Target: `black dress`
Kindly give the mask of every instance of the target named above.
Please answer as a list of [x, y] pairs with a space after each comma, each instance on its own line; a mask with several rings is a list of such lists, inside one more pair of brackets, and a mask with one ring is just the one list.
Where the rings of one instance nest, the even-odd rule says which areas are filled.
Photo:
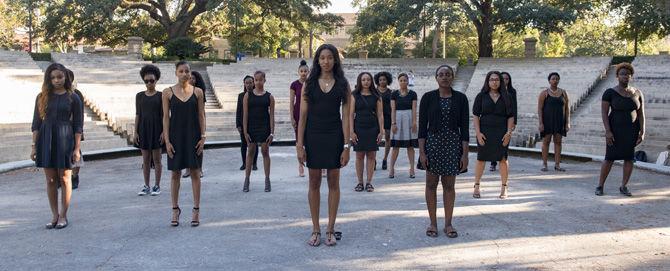
[[345, 92], [347, 92], [348, 84], [346, 80], [336, 80], [335, 84], [329, 92], [324, 93], [316, 80], [307, 84], [307, 90], [308, 110], [304, 135], [307, 167], [313, 169], [341, 169], [340, 158], [344, 149], [344, 137], [340, 109], [342, 104], [345, 100]]
[[566, 136], [565, 123], [565, 114], [564, 110], [565, 102], [564, 95], [562, 94], [558, 97], [551, 96], [549, 93], [549, 90], [546, 90], [547, 94], [544, 100], [543, 111], [543, 121], [544, 129], [541, 133], [541, 137], [545, 137], [547, 135], [560, 134], [565, 137]]
[[252, 143], [264, 143], [271, 133], [269, 109], [271, 102], [270, 98], [271, 94], [267, 91], [262, 95], [258, 96], [251, 91], [248, 94], [247, 102], [248, 110], [248, 119], [247, 129]]
[[162, 93], [158, 91], [153, 95], [150, 96], [146, 95], [146, 91], [137, 92], [136, 99], [136, 114], [138, 117], [138, 125], [137, 130], [139, 138], [139, 148], [143, 150], [153, 150], [161, 148], [160, 138], [162, 133], [163, 126], [162, 125], [162, 117], [163, 113], [162, 108]]
[[446, 98], [440, 97], [440, 127], [435, 131], [428, 131], [426, 143], [426, 154], [428, 161], [428, 166], [427, 170], [433, 174], [443, 176], [455, 176], [459, 174], [460, 170], [460, 161], [462, 154], [461, 134], [456, 130], [449, 128], [454, 126], [451, 123], [455, 121], [451, 112], [453, 110], [453, 96]]
[[36, 143], [36, 167], [46, 168], [69, 169], [73, 168], [72, 155], [75, 145], [75, 133], [82, 133], [83, 128], [82, 109], [82, 103], [78, 95], [70, 92], [58, 95], [50, 92], [48, 101], [46, 115], [44, 119], [40, 118], [38, 107], [39, 94], [35, 104], [34, 115], [31, 128], [32, 131], [39, 131]]
[[355, 101], [354, 131], [358, 138], [358, 143], [354, 147], [354, 151], [360, 152], [377, 151], [378, 147], [376, 140], [379, 133], [379, 125], [376, 113], [377, 105], [377, 101], [379, 98], [373, 95], [363, 95], [358, 93], [354, 95]]
[[391, 89], [387, 89], [386, 91], [382, 93], [380, 92], [382, 100], [383, 112], [383, 118], [384, 122], [383, 126], [384, 130], [390, 130], [391, 128], [391, 104], [390, 106], [392, 92]]
[[168, 155], [168, 170], [179, 170], [187, 168], [200, 168], [199, 157], [197, 153], [196, 145], [201, 138], [201, 132], [198, 113], [198, 102], [195, 92], [185, 101], [181, 100], [173, 93], [169, 101], [170, 119], [169, 133], [170, 143], [173, 145], [175, 152], [172, 159]]
[[610, 112], [608, 118], [611, 130], [614, 135], [614, 144], [611, 146], [606, 146], [606, 151], [605, 160], [611, 161], [618, 160], [634, 160], [634, 154], [635, 144], [639, 135], [640, 129], [640, 122], [637, 115], [637, 111], [643, 104], [642, 98], [638, 90], [632, 98], [622, 96], [612, 88], [606, 90], [602, 97], [602, 101], [607, 101], [610, 105]]
[[[513, 107], [508, 111], [503, 93], [495, 103], [488, 93], [480, 92], [476, 97], [473, 106], [473, 115], [480, 117], [480, 131], [486, 138], [485, 143], [482, 147], [477, 141], [478, 147], [477, 160], [482, 161], [499, 161], [508, 157], [508, 146], [504, 146], [502, 141], [503, 137], [507, 131], [507, 119], [514, 116]], [[511, 98], [507, 96], [511, 103]]]

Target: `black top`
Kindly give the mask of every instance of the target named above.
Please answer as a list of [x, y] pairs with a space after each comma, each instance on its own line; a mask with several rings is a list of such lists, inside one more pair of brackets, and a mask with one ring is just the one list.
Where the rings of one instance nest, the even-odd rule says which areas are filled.
[[380, 90], [380, 94], [382, 99], [383, 113], [384, 117], [389, 116], [390, 118], [391, 112], [391, 108], [390, 104], [392, 93], [391, 89], [387, 89], [386, 91], [382, 93]]
[[240, 128], [244, 125], [242, 124], [243, 118], [243, 102], [244, 96], [246, 93], [246, 91], [244, 91], [240, 93], [239, 92], [237, 101], [236, 118], [236, 127], [238, 128]]
[[[486, 116], [492, 116], [509, 118], [516, 116], [513, 105], [509, 111], [505, 103], [505, 98], [502, 93], [498, 99], [495, 103], [488, 93], [484, 92], [480, 92], [476, 97], [473, 106], [473, 115], [480, 117], [480, 123], [484, 125], [498, 126], [502, 125], [496, 121], [499, 118], [486, 118]], [[509, 102], [513, 104], [513, 100]], [[505, 122], [504, 126], [508, 125]], [[492, 121], [487, 121], [490, 119]]]
[[247, 103], [248, 109], [247, 114], [248, 112], [247, 121], [248, 119], [247, 128], [250, 133], [254, 130], [269, 130], [270, 126], [270, 122], [269, 109], [271, 103], [270, 99], [271, 93], [267, 91], [261, 95], [257, 95], [251, 90], [248, 94]]
[[136, 94], [136, 114], [142, 119], [151, 117], [155, 117], [160, 118], [161, 122], [163, 114], [162, 111], [162, 92], [158, 91], [153, 95], [150, 96], [146, 95], [146, 91], [141, 91]]
[[328, 93], [323, 92], [316, 79], [314, 82], [308, 83], [307, 87], [308, 91], [306, 95], [309, 106], [307, 116], [306, 128], [313, 131], [328, 131], [340, 129], [341, 131], [342, 123], [340, 110], [344, 99], [345, 99], [344, 94], [347, 90], [347, 84], [346, 80], [336, 80], [335, 84]]
[[[609, 116], [610, 121], [614, 124], [622, 123], [623, 124], [627, 124], [639, 122], [637, 115], [637, 111], [641, 106], [643, 102], [642, 100], [642, 96], [636, 92], [634, 97], [625, 97], [620, 95], [617, 91], [612, 88], [608, 88], [604, 93], [601, 100], [609, 102], [611, 109]], [[614, 130], [616, 127], [610, 127]]]
[[[419, 117], [418, 138], [427, 138], [428, 131], [437, 132], [440, 127], [441, 119], [442, 119], [439, 92], [439, 88], [425, 93], [422, 97], [419, 108]], [[455, 121], [449, 122], [449, 128], [459, 132], [461, 141], [468, 142], [469, 140], [469, 103], [466, 95], [458, 91], [452, 89], [452, 99], [453, 101], [450, 119]]]
[[412, 102], [417, 100], [417, 93], [410, 89], [406, 96], [401, 96], [400, 90], [397, 90], [393, 92], [391, 96], [391, 100], [394, 100], [396, 104], [396, 110], [411, 110], [412, 108]]

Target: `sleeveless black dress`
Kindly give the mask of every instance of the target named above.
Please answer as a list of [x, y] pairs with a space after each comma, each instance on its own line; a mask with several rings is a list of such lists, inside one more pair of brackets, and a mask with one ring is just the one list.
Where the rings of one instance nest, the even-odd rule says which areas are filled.
[[145, 91], [142, 91], [136, 94], [136, 115], [138, 115], [138, 125], [137, 130], [139, 138], [139, 148], [145, 150], [161, 149], [160, 139], [163, 127], [162, 124], [162, 117], [163, 113], [162, 108], [162, 93], [158, 91], [153, 96], [147, 96]]
[[169, 100], [170, 120], [169, 134], [170, 142], [173, 146], [175, 151], [173, 158], [168, 157], [168, 170], [179, 170], [189, 168], [200, 168], [199, 157], [197, 154], [196, 146], [201, 137], [201, 132], [198, 114], [198, 102], [195, 92], [185, 101], [181, 100], [173, 94]]
[[482, 161], [500, 161], [508, 156], [508, 146], [504, 146], [502, 141], [503, 137], [507, 131], [507, 119], [515, 116], [513, 108], [510, 113], [507, 109], [502, 94], [495, 103], [488, 93], [480, 92], [476, 97], [473, 106], [473, 115], [480, 117], [480, 132], [484, 134], [486, 138], [485, 144], [483, 146], [478, 143], [477, 160]]
[[376, 140], [379, 133], [379, 126], [376, 112], [377, 106], [377, 101], [379, 98], [373, 95], [363, 95], [359, 93], [354, 95], [355, 100], [354, 131], [358, 138], [358, 143], [354, 145], [354, 151], [359, 152], [378, 151], [378, 146]]
[[565, 117], [564, 109], [565, 103], [564, 95], [557, 97], [551, 96], [548, 89], [547, 91], [546, 89], [547, 95], [544, 101], [543, 110], [543, 119], [544, 131], [541, 132], [541, 137], [545, 137], [545, 135], [561, 134], [564, 138], [566, 136], [565, 125], [566, 122]]
[[248, 122], [247, 129], [252, 143], [264, 143], [269, 136], [271, 131], [270, 124], [269, 108], [271, 103], [270, 99], [271, 93], [266, 91], [263, 95], [258, 96], [251, 91], [248, 94], [247, 102], [248, 108]]
[[335, 85], [328, 93], [324, 93], [316, 80], [314, 82], [308, 83], [307, 88], [308, 110], [304, 135], [307, 165], [308, 168], [315, 169], [341, 169], [340, 158], [344, 148], [344, 135], [342, 129], [342, 125], [340, 109], [345, 98], [344, 94], [347, 90], [347, 84], [346, 80], [336, 80]]
[[622, 96], [612, 88], [606, 90], [602, 97], [602, 101], [607, 101], [610, 105], [610, 112], [608, 118], [612, 133], [614, 134], [614, 144], [611, 146], [606, 146], [606, 151], [605, 160], [611, 161], [618, 160], [634, 161], [634, 154], [635, 144], [639, 135], [640, 129], [640, 123], [638, 118], [637, 111], [642, 105], [642, 97], [637, 92], [632, 98]]

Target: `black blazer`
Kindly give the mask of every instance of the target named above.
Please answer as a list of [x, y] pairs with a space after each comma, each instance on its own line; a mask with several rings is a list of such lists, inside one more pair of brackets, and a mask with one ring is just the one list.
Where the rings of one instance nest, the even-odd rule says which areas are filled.
[[[419, 113], [419, 130], [418, 137], [424, 139], [427, 137], [428, 131], [435, 132], [440, 128], [441, 113], [439, 91], [438, 89], [427, 92], [423, 95], [420, 102]], [[450, 112], [452, 121], [450, 124], [449, 129], [459, 132], [461, 141], [464, 142], [469, 142], [469, 103], [466, 95], [461, 92], [452, 89], [453, 107]]]
[[236, 128], [239, 127], [241, 128], [243, 125], [242, 126], [243, 118], [243, 103], [244, 95], [247, 93], [244, 91], [240, 93], [239, 92], [238, 96], [236, 114]]

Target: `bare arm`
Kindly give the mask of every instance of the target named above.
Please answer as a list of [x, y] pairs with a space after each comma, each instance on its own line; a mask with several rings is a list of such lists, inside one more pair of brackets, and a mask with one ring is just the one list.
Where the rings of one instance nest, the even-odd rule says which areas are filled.
[[418, 101], [414, 100], [412, 102], [412, 119], [411, 124], [414, 130], [417, 125], [417, 102]]
[[542, 91], [539, 96], [538, 99], [538, 106], [537, 106], [539, 122], [539, 126], [542, 127], [543, 125], [543, 108], [545, 99], [547, 94], [546, 91]]
[[[354, 100], [352, 95], [352, 99], [349, 100], [349, 102], [348, 106], [349, 110], [347, 114], [350, 120], [351, 120], [349, 125], [347, 126], [350, 134], [351, 140], [353, 144], [357, 144], [358, 139], [354, 129], [354, 118], [356, 101]], [[345, 137], [345, 142], [348, 142], [349, 137]], [[345, 112], [344, 109], [343, 112]], [[343, 127], [345, 127], [344, 124]]]
[[376, 107], [376, 113], [378, 121], [379, 126], [380, 134], [382, 134], [384, 130], [384, 125], [383, 127], [384, 122], [383, 115], [383, 104], [381, 98], [377, 100]]
[[298, 123], [298, 127], [297, 129], [298, 131], [296, 141], [296, 147], [298, 147], [302, 148], [304, 145], [304, 134], [306, 125], [308, 108], [309, 105], [306, 99], [307, 99], [305, 95], [306, 84], [304, 84], [301, 92], [300, 105], [300, 111], [299, 113], [300, 115]]
[[270, 132], [273, 136], [274, 135], [275, 127], [275, 100], [273, 95], [270, 95], [270, 105], [269, 109], [270, 125]]
[[[294, 90], [290, 88], [289, 91], [290, 102], [289, 111], [289, 115], [292, 121], [292, 125], [295, 127], [297, 124], [295, 119], [293, 118], [294, 114], [294, 106], [296, 102], [295, 95], [295, 91]], [[297, 102], [301, 102], [299, 101], [298, 101]]]
[[644, 139], [645, 131], [645, 120], [644, 101], [644, 97], [641, 91], [638, 90], [639, 94], [640, 103], [640, 107], [637, 111], [637, 115], [640, 127], [640, 130], [636, 145], [640, 144]]
[[[343, 132], [344, 136], [344, 140], [343, 144], [347, 144], [349, 142], [350, 138], [350, 132], [349, 125], [353, 122], [351, 118], [350, 114], [352, 110], [351, 110], [349, 105], [343, 103], [341, 107], [341, 109], [343, 113], [342, 122], [343, 122], [342, 127]], [[353, 104], [354, 102], [353, 96], [351, 94], [351, 90], [347, 83], [347, 90], [345, 95], [348, 95], [348, 101]]]
[[163, 128], [163, 134], [164, 140], [166, 147], [166, 151], [169, 157], [173, 157], [174, 151], [170, 141], [170, 137], [169, 130], [170, 126], [169, 119], [169, 102], [170, 98], [173, 94], [170, 88], [163, 90], [162, 100], [163, 118], [162, 116]]
[[194, 91], [196, 91], [198, 100], [198, 116], [200, 127], [201, 136], [202, 135], [206, 135], [206, 118], [205, 109], [204, 94], [203, 90], [202, 90], [198, 88], [194, 88]]
[[565, 101], [564, 108], [565, 124], [566, 132], [569, 130], [570, 126], [570, 119], [571, 115], [570, 106], [570, 100], [567, 91], [563, 90], [564, 94]]

